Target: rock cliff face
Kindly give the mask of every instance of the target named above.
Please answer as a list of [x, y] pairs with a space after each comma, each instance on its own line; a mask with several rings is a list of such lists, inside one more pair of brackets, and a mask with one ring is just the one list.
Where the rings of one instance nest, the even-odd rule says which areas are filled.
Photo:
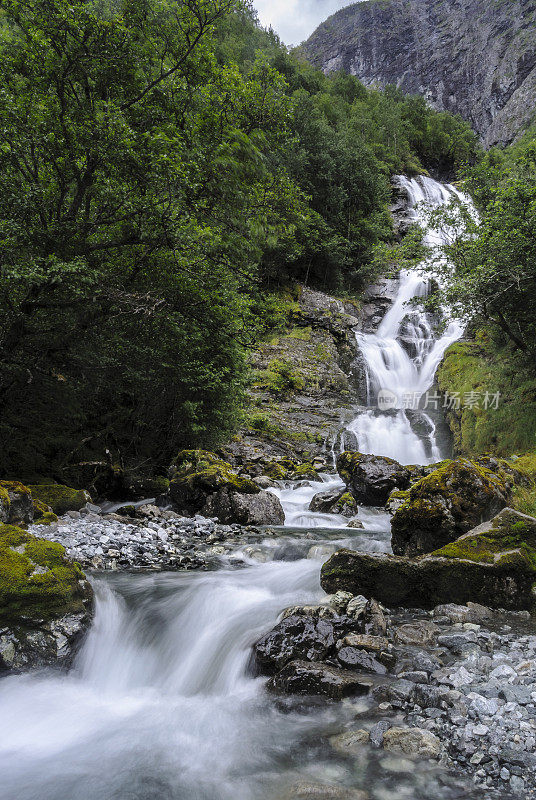
[[459, 114], [472, 124], [486, 146], [510, 143], [536, 116], [536, 0], [368, 0], [343, 9], [321, 24], [304, 46], [307, 57], [326, 72], [343, 70], [355, 75], [367, 86], [395, 84], [407, 94], [423, 94], [435, 108]]

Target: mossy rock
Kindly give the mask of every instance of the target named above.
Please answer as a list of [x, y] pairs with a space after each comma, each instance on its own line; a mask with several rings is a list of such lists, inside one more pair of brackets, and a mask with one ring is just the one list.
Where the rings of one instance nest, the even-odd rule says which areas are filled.
[[91, 588], [79, 566], [66, 557], [64, 548], [59, 544], [35, 537], [23, 529], [10, 525], [0, 525], [0, 622], [7, 624], [27, 624], [31, 621], [48, 620], [71, 613], [84, 612], [92, 595]]
[[287, 479], [289, 474], [287, 469], [281, 464], [275, 461], [271, 461], [264, 465], [262, 469], [262, 474], [274, 480], [283, 480]]
[[41, 525], [49, 525], [58, 521], [58, 516], [52, 512], [51, 508], [40, 500], [33, 499], [34, 519], [35, 523]]
[[520, 555], [532, 564], [536, 574], [536, 518], [523, 514], [510, 508], [506, 508], [490, 521], [478, 526], [465, 535], [437, 550], [432, 555], [439, 557], [453, 559], [464, 559], [476, 562], [494, 564], [503, 559], [509, 560], [513, 554]]
[[115, 513], [121, 516], [135, 518], [137, 511], [136, 506], [132, 505], [126, 505], [116, 509]]
[[310, 462], [305, 462], [298, 465], [295, 465], [293, 470], [291, 470], [289, 476], [291, 480], [310, 480], [317, 481], [321, 479], [317, 471]]
[[345, 492], [333, 505], [331, 508], [331, 513], [340, 515], [351, 518], [357, 515], [358, 511], [358, 505], [353, 495], [349, 492]]
[[[536, 580], [536, 569], [532, 547], [520, 546], [512, 550], [499, 548], [494, 552], [490, 552], [488, 542], [462, 544], [455, 550], [451, 544], [430, 555], [414, 558], [340, 550], [323, 565], [321, 573], [321, 586], [330, 594], [341, 591], [373, 597], [389, 607], [418, 607], [430, 609], [440, 604], [452, 603], [464, 605], [473, 602], [492, 607], [514, 610], [534, 608], [534, 587]], [[474, 531], [467, 538], [478, 538]]]
[[194, 512], [199, 511], [205, 504], [207, 497], [223, 489], [227, 489], [240, 494], [257, 494], [261, 491], [259, 486], [251, 479], [238, 476], [233, 470], [230, 464], [224, 461], [213, 453], [201, 450], [185, 450], [178, 454], [170, 469], [171, 480], [170, 485], [170, 492], [173, 500], [179, 507]]
[[445, 462], [410, 487], [403, 502], [395, 512], [392, 521], [392, 546], [394, 554], [412, 556], [430, 552], [455, 540], [477, 525], [491, 518], [507, 505], [511, 494], [514, 477], [498, 462], [487, 462], [494, 470], [476, 460], [458, 459]]
[[39, 518], [38, 523], [40, 525], [51, 525], [58, 522], [58, 516], [51, 511], [46, 512]]
[[0, 522], [4, 523], [8, 521], [9, 517], [10, 501], [9, 494], [6, 488], [0, 484]]
[[85, 490], [79, 490], [58, 484], [51, 484], [49, 485], [32, 485], [28, 487], [31, 491], [32, 497], [47, 505], [56, 515], [60, 516], [64, 514], [68, 511], [79, 511], [86, 503], [91, 501], [91, 495]]
[[389, 496], [386, 506], [388, 512], [393, 514], [407, 502], [409, 498], [409, 490], [394, 490]]
[[12, 524], [28, 524], [33, 520], [34, 514], [32, 495], [30, 489], [19, 481], [9, 481], [0, 481], [0, 521]]
[[337, 471], [358, 504], [377, 506], [385, 505], [393, 489], [406, 489], [410, 484], [412, 474], [410, 470], [393, 459], [386, 457], [348, 451], [341, 454], [337, 460]]

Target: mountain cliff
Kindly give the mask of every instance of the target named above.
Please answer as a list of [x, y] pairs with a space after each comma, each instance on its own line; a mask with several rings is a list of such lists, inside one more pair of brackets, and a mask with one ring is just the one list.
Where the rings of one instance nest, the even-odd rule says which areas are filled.
[[366, 86], [395, 84], [407, 94], [423, 94], [433, 107], [459, 114], [472, 124], [486, 146], [508, 144], [532, 121], [536, 113], [536, 0], [370, 0], [346, 7], [321, 24], [304, 46], [306, 57], [326, 72], [343, 70], [357, 76]]

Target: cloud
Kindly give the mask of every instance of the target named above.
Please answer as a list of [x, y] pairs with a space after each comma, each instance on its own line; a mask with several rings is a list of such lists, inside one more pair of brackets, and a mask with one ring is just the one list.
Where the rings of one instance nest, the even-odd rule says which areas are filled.
[[281, 38], [286, 45], [297, 45], [306, 39], [322, 21], [339, 9], [351, 4], [354, 0], [254, 0], [254, 5], [257, 10], [261, 24], [267, 27], [271, 25]]

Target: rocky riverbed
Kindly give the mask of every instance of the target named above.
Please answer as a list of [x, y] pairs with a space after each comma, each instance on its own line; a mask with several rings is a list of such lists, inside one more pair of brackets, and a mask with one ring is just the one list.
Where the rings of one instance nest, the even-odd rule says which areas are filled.
[[[340, 699], [351, 694], [343, 703], [356, 710], [351, 721], [328, 741], [337, 754], [352, 762], [364, 757], [367, 749], [391, 751], [406, 761], [406, 768], [411, 770], [411, 760], [430, 759], [445, 767], [472, 777], [476, 786], [498, 797], [532, 797], [536, 789], [536, 626], [527, 612], [496, 611], [475, 604], [439, 606], [429, 612], [408, 609], [386, 610], [371, 601], [339, 592], [320, 606], [286, 610], [279, 625], [256, 644], [255, 653], [260, 670], [268, 673], [284, 665], [268, 683], [271, 692], [305, 694], [314, 681], [318, 693]], [[372, 634], [347, 632], [369, 630]]]
[[153, 505], [142, 506], [136, 511], [137, 517], [98, 513], [98, 507], [91, 506], [80, 511], [69, 512], [52, 525], [32, 525], [29, 531], [36, 536], [63, 544], [69, 557], [76, 560], [86, 569], [101, 570], [150, 569], [160, 571], [178, 569], [209, 569], [215, 567], [219, 556], [233, 551], [240, 545], [247, 548], [248, 544], [270, 534], [252, 526], [228, 525], [219, 524], [216, 520], [200, 516], [184, 517], [170, 511], [164, 511]]

